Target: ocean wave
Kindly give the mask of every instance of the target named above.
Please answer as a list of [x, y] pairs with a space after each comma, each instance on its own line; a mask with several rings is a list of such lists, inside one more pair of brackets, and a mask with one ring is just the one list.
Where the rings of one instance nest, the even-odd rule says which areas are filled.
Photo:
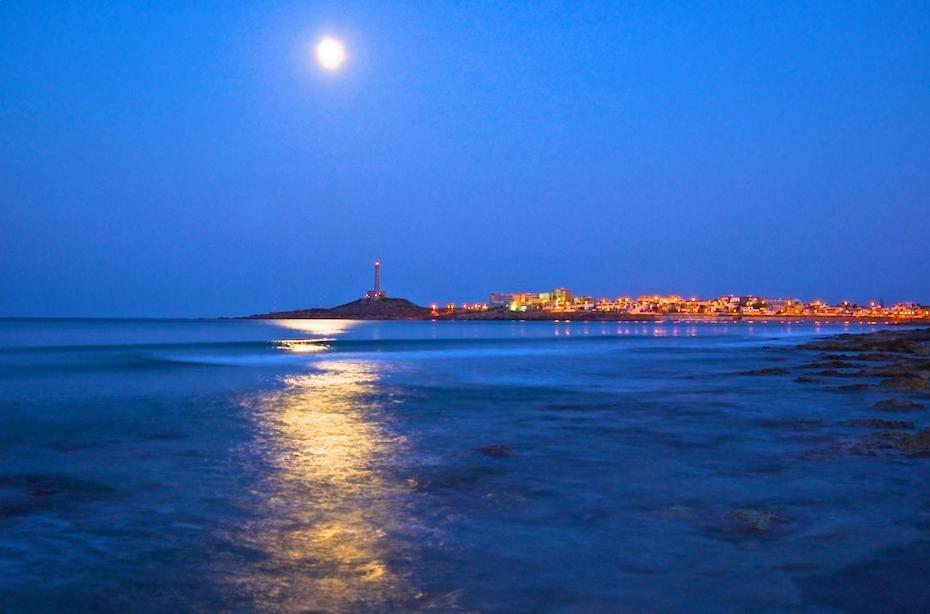
[[303, 358], [299, 355], [274, 353], [276, 354], [152, 354], [147, 357], [148, 361], [152, 363], [186, 365], [225, 366], [269, 366], [297, 362]]

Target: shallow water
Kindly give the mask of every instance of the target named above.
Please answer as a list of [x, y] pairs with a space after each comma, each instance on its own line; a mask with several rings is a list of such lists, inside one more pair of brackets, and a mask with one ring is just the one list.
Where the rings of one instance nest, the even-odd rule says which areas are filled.
[[[813, 610], [927, 610], [930, 594], [924, 575], [930, 567], [930, 461], [891, 455], [865, 456], [849, 450], [864, 432], [841, 421], [872, 416], [876, 392], [842, 392], [793, 382], [793, 376], [745, 376], [740, 370], [797, 366], [814, 356], [792, 347], [817, 335], [874, 330], [867, 326], [651, 323], [0, 320], [0, 610], [369, 610], [376, 609], [642, 611], [799, 608]], [[926, 427], [919, 411], [903, 417]]]

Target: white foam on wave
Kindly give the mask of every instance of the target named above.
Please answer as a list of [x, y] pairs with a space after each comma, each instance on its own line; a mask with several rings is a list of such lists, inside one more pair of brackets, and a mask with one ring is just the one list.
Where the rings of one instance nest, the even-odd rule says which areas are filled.
[[330, 349], [328, 343], [335, 340], [328, 338], [317, 339], [285, 339], [270, 342], [272, 350], [260, 353], [223, 353], [225, 354], [202, 352], [164, 352], [148, 355], [151, 359], [161, 362], [184, 364], [228, 366], [262, 366], [291, 363], [300, 361], [310, 357], [300, 355], [324, 352]]
[[327, 343], [336, 340], [329, 338], [320, 338], [318, 339], [299, 339], [279, 340], [275, 342], [275, 348], [282, 349], [292, 352], [299, 353], [309, 353], [322, 352], [331, 348]]

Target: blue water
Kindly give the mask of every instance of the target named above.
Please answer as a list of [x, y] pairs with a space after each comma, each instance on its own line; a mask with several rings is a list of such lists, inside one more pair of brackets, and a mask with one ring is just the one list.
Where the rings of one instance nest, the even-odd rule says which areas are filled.
[[[930, 605], [926, 574], [930, 566], [930, 460], [852, 453], [864, 429], [841, 424], [849, 418], [877, 416], [870, 406], [879, 395], [793, 382], [793, 376], [744, 376], [743, 369], [798, 366], [814, 356], [792, 348], [816, 335], [874, 330], [867, 326], [651, 323], [0, 320], [0, 611], [324, 610], [338, 611], [423, 609], [489, 611], [924, 610]], [[745, 517], [762, 518], [762, 527], [746, 526]], [[926, 427], [920, 412], [902, 416]]]

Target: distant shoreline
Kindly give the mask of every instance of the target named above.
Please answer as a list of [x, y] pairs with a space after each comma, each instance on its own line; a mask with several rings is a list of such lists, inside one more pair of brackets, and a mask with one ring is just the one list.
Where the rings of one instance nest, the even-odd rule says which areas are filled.
[[843, 316], [818, 316], [806, 315], [792, 316], [770, 315], [711, 315], [689, 314], [617, 314], [609, 312], [555, 312], [544, 311], [530, 313], [496, 314], [478, 313], [444, 314], [427, 318], [433, 320], [473, 321], [611, 321], [658, 322], [729, 322], [750, 321], [779, 322], [845, 322], [895, 324], [925, 324], [930, 323], [929, 319], [874, 318]]
[[927, 318], [881, 318], [867, 317], [798, 315], [794, 316], [772, 315], [711, 315], [689, 314], [634, 314], [607, 312], [574, 312], [532, 311], [528, 312], [490, 311], [447, 313], [434, 313], [426, 308], [411, 309], [406, 307], [395, 313], [390, 309], [373, 309], [369, 312], [357, 309], [349, 310], [338, 308], [329, 309], [321, 308], [255, 314], [235, 319], [266, 320], [301, 319], [390, 320], [409, 321], [509, 321], [590, 322], [683, 322], [706, 323], [754, 322], [805, 323], [843, 323], [897, 325], [925, 325], [930, 323]]

